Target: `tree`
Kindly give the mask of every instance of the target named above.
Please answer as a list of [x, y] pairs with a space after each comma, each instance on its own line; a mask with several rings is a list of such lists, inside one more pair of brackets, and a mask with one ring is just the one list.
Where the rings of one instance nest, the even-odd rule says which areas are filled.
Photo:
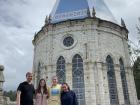
[[140, 58], [139, 56], [135, 62], [134, 61], [133, 70], [134, 78], [136, 86], [137, 94], [139, 100], [140, 98]]
[[135, 56], [136, 57], [136, 61], [134, 61], [133, 68], [134, 79], [135, 81], [137, 93], [138, 99], [140, 99], [140, 16], [138, 19], [138, 24], [136, 26], [138, 33], [138, 43], [136, 48], [132, 48], [134, 49], [129, 51], [132, 52], [131, 55], [133, 52], [133, 56], [132, 54], [131, 57]]
[[133, 65], [135, 61], [140, 55], [140, 16], [138, 19], [138, 24], [136, 26], [138, 34], [137, 35], [137, 39], [139, 39], [135, 42], [134, 42], [130, 40], [128, 41], [128, 45], [130, 56], [132, 66]]
[[15, 101], [16, 99], [16, 91], [9, 90], [11, 91], [4, 91], [4, 96], [9, 97], [11, 101]]
[[129, 40], [128, 44], [130, 56], [132, 66], [133, 70], [134, 78], [136, 86], [137, 94], [139, 100], [140, 98], [140, 16], [138, 19], [138, 24], [136, 26], [138, 33], [138, 38], [137, 36], [138, 42], [136, 43], [135, 41], [135, 43]]

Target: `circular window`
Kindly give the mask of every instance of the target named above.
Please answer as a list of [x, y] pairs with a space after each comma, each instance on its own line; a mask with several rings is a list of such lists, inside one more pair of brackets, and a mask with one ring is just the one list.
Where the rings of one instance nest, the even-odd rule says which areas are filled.
[[74, 41], [74, 40], [71, 36], [67, 36], [69, 37], [66, 37], [63, 41], [64, 46], [69, 47], [73, 45]]

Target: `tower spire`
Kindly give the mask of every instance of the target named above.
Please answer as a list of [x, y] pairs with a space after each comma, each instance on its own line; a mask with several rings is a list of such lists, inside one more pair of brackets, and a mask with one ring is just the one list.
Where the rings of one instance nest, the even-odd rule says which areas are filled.
[[90, 9], [88, 7], [87, 12], [88, 17], [91, 17], [90, 13]]
[[121, 26], [125, 28], [126, 28], [126, 26], [124, 21], [121, 17]]
[[45, 24], [48, 24], [49, 23], [48, 18], [48, 16], [46, 16], [45, 20]]
[[92, 16], [95, 17], [96, 17], [95, 14], [96, 16], [96, 12], [93, 6], [92, 12]]

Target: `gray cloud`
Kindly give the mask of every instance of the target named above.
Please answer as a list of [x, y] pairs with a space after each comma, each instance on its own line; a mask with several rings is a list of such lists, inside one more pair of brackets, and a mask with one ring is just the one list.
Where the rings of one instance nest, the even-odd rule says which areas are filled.
[[[44, 23], [45, 16], [51, 11], [49, 9], [50, 7], [46, 5], [46, 3], [51, 4], [45, 0], [39, 1], [41, 0], [1, 0], [0, 3], [0, 29], [1, 33], [0, 34], [0, 43], [1, 47], [0, 52], [0, 64], [2, 64], [5, 66], [5, 70], [4, 72], [6, 81], [4, 85], [4, 89], [7, 90], [13, 89], [14, 90], [16, 89], [18, 84], [22, 81], [25, 80], [25, 73], [32, 70], [33, 49], [32, 41], [35, 31], [37, 31], [41, 28]], [[53, 4], [52, 2], [51, 5]]]
[[105, 0], [106, 4], [107, 4], [117, 20], [120, 22], [121, 18], [123, 18], [130, 33], [129, 34], [129, 39], [132, 41], [136, 44], [137, 44], [137, 35], [138, 35], [137, 33], [136, 26], [138, 18], [139, 16], [140, 18], [140, 13], [137, 11], [140, 11], [140, 10], [139, 6], [140, 2], [139, 0], [135, 0], [131, 1], [127, 0], [112, 0], [114, 1], [110, 0]]
[[0, 12], [1, 14], [0, 19], [0, 23], [4, 25], [9, 27], [9, 26], [13, 27], [14, 26], [18, 28], [20, 28], [24, 25], [22, 25], [22, 21], [20, 20], [22, 20], [22, 16], [20, 12], [19, 10], [18, 12], [18, 8], [20, 8], [24, 6], [20, 4], [23, 4], [23, 0], [12, 0], [14, 1], [10, 0], [1, 0], [0, 3], [1, 7], [0, 5]]
[[[5, 90], [13, 89], [14, 90], [16, 89], [18, 84], [22, 81], [25, 80], [25, 74], [27, 71], [31, 71], [32, 67], [33, 53], [33, 49], [32, 40], [35, 32], [39, 30], [41, 30], [40, 29], [44, 23], [45, 18], [50, 12], [56, 0], [0, 0], [0, 52], [0, 64], [2, 64], [6, 67], [4, 72], [6, 81], [4, 87]], [[130, 32], [129, 36], [131, 40], [135, 41], [137, 32], [135, 26], [137, 22], [137, 19], [140, 15], [137, 11], [139, 11], [139, 7], [140, 1], [138, 0], [128, 1], [130, 0], [105, 0], [105, 1], [119, 23], [122, 16], [122, 19], [123, 17]]]

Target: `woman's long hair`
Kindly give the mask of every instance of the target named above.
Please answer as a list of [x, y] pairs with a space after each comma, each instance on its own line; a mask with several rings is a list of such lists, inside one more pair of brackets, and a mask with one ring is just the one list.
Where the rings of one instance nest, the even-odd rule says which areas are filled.
[[42, 80], [43, 82], [44, 80], [45, 84], [43, 88], [43, 92], [44, 94], [48, 94], [48, 91], [45, 79], [40, 79], [38, 86], [38, 88], [36, 90], [36, 94], [39, 93], [41, 93], [41, 85], [40, 84]]

